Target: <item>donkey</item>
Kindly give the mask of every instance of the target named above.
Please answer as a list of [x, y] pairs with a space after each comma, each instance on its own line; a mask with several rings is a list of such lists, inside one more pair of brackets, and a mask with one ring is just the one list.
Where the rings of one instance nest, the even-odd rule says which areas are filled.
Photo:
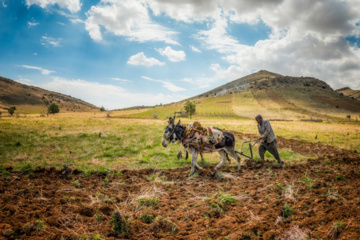
[[[170, 142], [174, 143], [177, 141], [181, 141], [184, 146], [188, 152], [192, 154], [191, 168], [190, 175], [194, 175], [195, 167], [201, 171], [203, 169], [198, 165], [197, 160], [198, 155], [200, 152], [200, 150], [190, 145], [186, 145], [183, 140], [185, 140], [183, 135], [186, 129], [186, 127], [180, 124], [180, 120], [175, 126], [175, 118], [176, 117], [172, 118], [170, 116], [168, 124], [164, 130], [163, 139], [162, 143], [163, 147], [167, 147]], [[236, 159], [238, 163], [237, 170], [240, 171], [241, 169], [241, 158], [236, 154], [235, 149], [235, 138], [233, 134], [229, 132], [223, 132], [224, 137], [220, 142], [216, 144], [213, 150], [219, 152], [221, 157], [221, 161], [215, 168], [213, 174], [215, 174], [218, 169], [223, 165], [226, 159], [226, 155], [229, 154], [232, 158]], [[203, 150], [207, 152], [212, 152], [205, 149]], [[215, 129], [220, 131], [219, 129], [213, 128]]]

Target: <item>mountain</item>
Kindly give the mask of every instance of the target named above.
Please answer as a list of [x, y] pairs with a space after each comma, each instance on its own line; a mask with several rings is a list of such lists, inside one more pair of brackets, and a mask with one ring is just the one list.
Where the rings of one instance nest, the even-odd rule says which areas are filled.
[[343, 88], [336, 90], [338, 93], [345, 95], [344, 96], [352, 97], [350, 98], [358, 100], [360, 101], [360, 90], [353, 90], [348, 87], [344, 87], [346, 88]]
[[16, 112], [25, 113], [47, 113], [47, 107], [52, 103], [56, 103], [59, 107], [61, 112], [82, 112], [93, 111], [99, 108], [96, 106], [76, 98], [66, 95], [36, 87], [22, 84], [12, 80], [6, 78], [0, 77], [0, 109], [6, 109], [10, 107], [15, 106], [17, 110]]
[[[186, 100], [196, 102], [196, 111], [195, 118], [248, 118], [253, 119], [257, 114], [261, 114], [268, 119], [291, 120], [303, 120], [314, 119], [331, 120], [356, 119], [360, 116], [360, 102], [345, 95], [333, 90], [326, 82], [312, 77], [299, 77], [285, 76], [264, 70], [257, 72], [224, 84], [216, 88]], [[151, 108], [140, 113], [133, 114], [134, 117], [154, 117], [163, 118], [171, 116], [183, 109], [185, 101], [171, 104], [164, 106]]]

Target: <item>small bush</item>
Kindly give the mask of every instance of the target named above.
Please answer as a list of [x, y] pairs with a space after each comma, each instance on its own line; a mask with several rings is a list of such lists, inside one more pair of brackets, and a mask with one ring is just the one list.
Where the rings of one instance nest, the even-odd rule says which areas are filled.
[[48, 108], [48, 113], [51, 114], [59, 113], [60, 110], [58, 105], [54, 103], [52, 103]]
[[287, 203], [286, 203], [283, 209], [283, 217], [285, 218], [289, 217], [292, 213], [292, 211], [293, 211]]
[[149, 224], [153, 222], [154, 220], [155, 222], [156, 217], [152, 214], [148, 213], [144, 213], [142, 214], [141, 214], [140, 218], [142, 222]]

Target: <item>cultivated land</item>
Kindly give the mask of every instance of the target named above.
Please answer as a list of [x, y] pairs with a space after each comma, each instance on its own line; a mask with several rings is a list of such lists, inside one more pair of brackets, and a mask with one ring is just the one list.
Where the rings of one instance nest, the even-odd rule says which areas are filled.
[[[360, 124], [359, 120], [360, 102], [354, 98], [333, 90], [324, 82], [313, 78], [303, 77], [298, 78], [283, 76], [265, 71], [260, 71], [190, 99], [196, 103], [196, 115], [191, 119], [180, 119], [184, 125], [198, 120], [205, 126], [215, 126], [233, 133], [236, 139], [236, 150], [241, 151], [244, 141], [258, 139], [258, 134], [254, 116], [260, 113], [270, 121], [276, 134], [281, 157], [287, 162], [281, 170], [272, 165], [273, 157], [267, 154], [265, 164], [259, 163], [258, 146], [254, 147], [255, 161], [242, 159], [242, 172], [236, 172], [236, 162], [226, 163], [214, 177], [210, 173], [220, 160], [218, 153], [204, 155], [206, 161], [198, 163], [205, 169], [189, 177], [191, 159], [178, 159], [176, 155], [183, 147], [172, 143], [167, 149], [161, 146], [162, 135], [168, 118], [183, 108], [184, 102], [149, 108], [130, 109], [110, 112], [82, 112], [85, 108], [74, 108], [75, 113], [60, 110], [60, 114], [45, 116], [33, 105], [24, 105], [26, 99], [34, 94], [27, 95], [22, 91], [13, 94], [11, 99], [20, 99], [16, 116], [10, 117], [3, 108], [0, 121], [0, 239], [360, 239]], [[42, 98], [36, 95], [42, 108], [47, 108]], [[77, 99], [63, 102], [73, 106]], [[64, 170], [64, 164], [71, 168]]]
[[[273, 121], [272, 125], [277, 134], [280, 154], [286, 163], [284, 169], [275, 169], [269, 164], [264, 168], [242, 158], [242, 173], [237, 173], [235, 160], [225, 165], [214, 178], [209, 173], [220, 160], [218, 154], [205, 154], [205, 162], [198, 161], [206, 169], [189, 178], [190, 160], [176, 159], [176, 153], [183, 148], [175, 143], [166, 148], [160, 146], [162, 134], [167, 122], [163, 119], [124, 118], [124, 111], [110, 113], [110, 117], [105, 113], [65, 113], [42, 117], [38, 115], [0, 118], [0, 156], [1, 166], [0, 189], [0, 224], [1, 236], [5, 239], [110, 239], [118, 238], [143, 239], [165, 238], [176, 239], [308, 239], [358, 239], [360, 235], [360, 173], [360, 157], [354, 150], [360, 151], [360, 129], [356, 121], [344, 123], [328, 122]], [[226, 109], [221, 110], [214, 105], [207, 110], [224, 116], [216, 118], [215, 114], [206, 118], [194, 117], [204, 125], [213, 125], [233, 132], [236, 137], [236, 149], [240, 150], [243, 140], [257, 138], [255, 121], [241, 118], [231, 119]], [[63, 163], [72, 168], [73, 172], [67, 176], [62, 174]], [[114, 222], [114, 211], [119, 211], [125, 220]], [[146, 113], [142, 110], [127, 110], [126, 116]], [[194, 120], [182, 119], [185, 124]], [[270, 162], [273, 158], [267, 154], [267, 158]], [[223, 104], [227, 105], [224, 95]]]

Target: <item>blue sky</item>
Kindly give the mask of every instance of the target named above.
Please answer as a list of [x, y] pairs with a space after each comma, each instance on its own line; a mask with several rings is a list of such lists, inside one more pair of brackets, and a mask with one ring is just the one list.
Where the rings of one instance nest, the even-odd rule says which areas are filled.
[[325, 81], [334, 88], [348, 86], [360, 90], [360, 14], [360, 0], [337, 1], [329, 0], [318, 1], [308, 0], [260, 0], [256, 1], [234, 0], [166, 0], [15, 0], [0, 0], [0, 75], [23, 83], [70, 95], [109, 109], [128, 107], [136, 105], [152, 105], [177, 101], [196, 95], [238, 78], [262, 69], [289, 76], [312, 76]]

